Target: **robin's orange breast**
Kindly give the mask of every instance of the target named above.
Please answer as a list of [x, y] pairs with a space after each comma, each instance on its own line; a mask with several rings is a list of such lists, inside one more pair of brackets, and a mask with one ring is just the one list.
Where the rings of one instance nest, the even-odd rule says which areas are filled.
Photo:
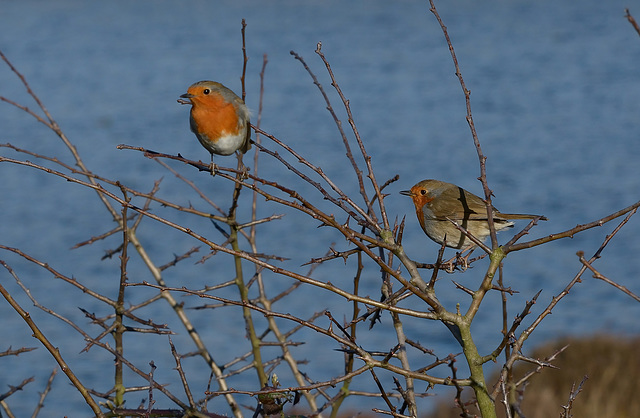
[[217, 99], [213, 97], [211, 97], [193, 99], [193, 106], [191, 110], [191, 115], [195, 123], [194, 132], [206, 136], [209, 141], [216, 141], [221, 137], [227, 135], [237, 135], [242, 125], [239, 123], [237, 114], [233, 104], [226, 102], [221, 98]]

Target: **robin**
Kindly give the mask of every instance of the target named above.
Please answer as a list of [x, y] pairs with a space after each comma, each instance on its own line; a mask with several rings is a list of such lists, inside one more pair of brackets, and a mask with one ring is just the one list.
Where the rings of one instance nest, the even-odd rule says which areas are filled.
[[190, 130], [195, 134], [202, 146], [211, 153], [211, 163], [212, 173], [214, 173], [213, 155], [230, 155], [237, 151], [244, 154], [251, 148], [250, 137], [250, 113], [244, 102], [232, 91], [220, 83], [212, 81], [200, 81], [191, 85], [185, 94], [180, 95], [179, 104], [191, 104], [190, 119]]
[[[450, 221], [454, 221], [482, 242], [490, 233], [485, 202], [479, 197], [453, 184], [431, 179], [427, 179], [418, 183], [409, 190], [399, 192], [402, 194], [411, 197], [415, 206], [416, 214], [421, 227], [428, 237], [439, 244], [458, 249], [463, 248], [468, 249], [476, 245]], [[493, 219], [496, 232], [514, 226], [512, 219], [533, 219], [548, 220], [544, 216], [521, 214], [503, 214], [493, 207]]]

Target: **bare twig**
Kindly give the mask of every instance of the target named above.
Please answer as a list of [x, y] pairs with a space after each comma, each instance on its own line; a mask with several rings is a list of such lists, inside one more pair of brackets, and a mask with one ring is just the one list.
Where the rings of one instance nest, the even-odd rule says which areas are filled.
[[624, 286], [619, 284], [605, 276], [598, 271], [593, 267], [589, 261], [584, 258], [584, 254], [581, 250], [577, 254], [580, 260], [580, 262], [590, 270], [592, 271], [594, 278], [601, 280], [615, 287], [619, 290], [625, 293], [640, 303], [640, 297]]
[[[355, 124], [349, 102], [344, 95], [338, 84], [330, 65], [324, 54], [321, 52], [322, 43], [318, 41], [316, 52], [321, 58], [326, 67], [332, 81], [332, 85], [336, 90], [343, 103], [348, 117], [348, 121], [351, 127], [363, 158], [367, 169], [367, 175], [375, 191], [379, 206], [381, 215], [383, 219], [383, 225], [384, 229], [389, 230], [390, 228], [384, 204], [384, 200], [378, 183], [375, 177], [374, 171], [371, 162], [372, 157], [367, 152]], [[369, 212], [375, 220], [375, 213], [369, 204]], [[367, 201], [366, 194], [363, 194], [363, 198]], [[363, 193], [364, 189], [360, 192]]]
[[10, 348], [4, 351], [5, 352], [0, 352], [0, 357], [8, 356], [12, 355], [17, 356], [22, 353], [28, 352], [32, 351], [36, 349], [35, 347], [24, 347], [14, 350], [9, 347]]
[[176, 364], [176, 369], [178, 372], [190, 406], [195, 409], [196, 405], [186, 377], [182, 368], [180, 357], [175, 347], [171, 338], [169, 336], [169, 343], [171, 348], [171, 352], [175, 360]]
[[[362, 171], [358, 166], [355, 160], [345, 132], [342, 126], [342, 123], [335, 112], [327, 95], [324, 89], [313, 72], [302, 57], [294, 51], [290, 51], [290, 53], [296, 60], [300, 61], [303, 66], [310, 76], [322, 95], [327, 105], [327, 109], [333, 118], [341, 136], [346, 151], [346, 155], [357, 177], [360, 191], [362, 197], [365, 202], [370, 202], [365, 189]], [[374, 213], [369, 206], [369, 213]], [[376, 223], [372, 218], [372, 224]]]
[[[60, 366], [63, 371], [70, 381], [82, 395], [88, 405], [93, 411], [96, 416], [103, 416], [99, 406], [91, 396], [86, 388], [77, 377], [70, 366], [66, 362], [60, 352], [49, 340], [34, 322], [29, 313], [24, 310], [2, 285], [0, 285], [0, 293], [27, 324], [31, 328], [34, 333], [34, 337], [40, 341]], [[0, 263], [17, 281], [18, 279], [13, 270], [4, 261], [0, 260]]]
[[486, 157], [483, 153], [475, 127], [473, 120], [471, 109], [470, 92], [467, 88], [461, 73], [457, 57], [446, 27], [437, 11], [433, 0], [429, 0], [430, 6], [430, 10], [436, 18], [441, 28], [446, 40], [454, 65], [459, 82], [464, 94], [467, 114], [466, 119], [472, 134], [473, 141], [478, 155], [480, 166], [480, 175], [479, 179], [483, 187], [487, 212], [487, 218], [489, 226], [492, 245], [494, 249], [498, 246], [497, 237], [493, 217], [493, 210], [491, 198], [492, 192], [489, 188], [486, 176]]
[[625, 9], [625, 16], [629, 22], [633, 27], [640, 36], [640, 28], [638, 24], [634, 18], [630, 13], [629, 8]]
[[2, 394], [0, 394], [0, 401], [3, 401], [13, 394], [19, 391], [23, 390], [24, 386], [36, 380], [32, 377], [29, 378], [25, 379], [22, 382], [16, 386], [9, 385], [10, 389], [9, 391]]
[[563, 238], [572, 237], [576, 234], [583, 231], [604, 225], [604, 224], [629, 213], [640, 207], [640, 201], [639, 201], [629, 206], [597, 220], [584, 224], [578, 225], [568, 230], [558, 233], [549, 235], [545, 237], [522, 243], [504, 247], [504, 252], [507, 253], [524, 249], [540, 245], [552, 241]]
[[585, 375], [580, 383], [576, 389], [575, 382], [572, 386], [568, 402], [568, 404], [562, 406], [563, 410], [560, 416], [562, 418], [568, 418], [572, 417], [571, 412], [572, 407], [574, 402], [578, 395], [582, 390], [584, 384], [589, 377]]
[[51, 389], [54, 379], [58, 371], [57, 367], [53, 369], [53, 370], [49, 377], [44, 391], [40, 395], [38, 404], [33, 413], [31, 418], [36, 418], [40, 411], [44, 406], [44, 402]]

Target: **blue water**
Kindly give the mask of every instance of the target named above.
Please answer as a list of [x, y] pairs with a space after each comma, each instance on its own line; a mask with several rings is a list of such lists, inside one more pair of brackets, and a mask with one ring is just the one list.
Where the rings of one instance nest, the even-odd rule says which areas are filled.
[[[137, 152], [116, 150], [116, 144], [125, 143], [205, 161], [210, 158], [188, 130], [187, 110], [175, 101], [194, 80], [214, 79], [239, 92], [242, 63], [240, 21], [247, 20], [247, 103], [257, 118], [262, 54], [268, 54], [262, 126], [318, 165], [348, 193], [356, 196], [358, 189], [335, 126], [323, 100], [304, 68], [288, 54], [293, 49], [304, 57], [328, 93], [345, 129], [349, 129], [344, 110], [314, 49], [320, 40], [371, 156], [377, 179], [382, 182], [398, 173], [400, 180], [389, 187], [386, 206], [393, 221], [407, 215], [404, 246], [411, 258], [433, 262], [438, 247], [420, 232], [410, 201], [397, 193], [425, 178], [440, 178], [481, 194], [478, 159], [465, 118], [465, 102], [441, 31], [426, 2], [339, 1], [205, 2], [151, 1], [94, 3], [71, 1], [0, 1], [0, 49], [23, 74], [77, 148], [87, 166], [96, 173], [142, 190], [151, 190], [154, 181], [163, 178], [159, 196], [204, 210], [212, 210], [170, 172]], [[467, 87], [471, 90], [473, 117], [487, 161], [488, 178], [495, 195], [494, 204], [504, 212], [534, 212], [550, 218], [530, 232], [533, 239], [597, 219], [639, 200], [640, 38], [624, 18], [625, 6], [640, 19], [640, 6], [619, 1], [537, 2], [491, 0], [436, 3], [451, 36]], [[77, 250], [70, 247], [113, 228], [110, 217], [92, 191], [30, 168], [0, 163], [0, 243], [20, 249], [95, 290], [115, 299], [119, 274], [119, 259], [99, 261], [104, 252], [117, 247], [120, 235]], [[581, 268], [575, 253], [582, 249], [589, 258], [614, 227], [615, 222], [568, 239], [507, 257], [504, 282], [519, 292], [509, 301], [511, 319], [539, 289], [544, 289], [532, 313], [539, 314]], [[640, 305], [613, 288], [586, 275], [531, 337], [525, 349], [560, 336], [604, 332], [638, 334]], [[0, 303], [4, 334], [0, 351], [29, 345], [37, 351], [0, 359], [0, 388], [15, 385], [30, 375], [37, 379], [7, 400], [16, 416], [30, 414], [55, 364], [15, 312], [5, 303]], [[291, 258], [281, 266], [299, 272], [308, 271], [300, 264], [323, 255], [331, 244], [345, 250], [344, 239], [310, 219], [276, 204], [260, 202], [260, 216], [286, 212], [286, 218], [259, 227], [259, 250]], [[95, 348], [79, 355], [84, 345], [81, 335], [33, 307], [6, 271], [1, 282], [35, 318], [86, 386], [105, 392], [109, 387], [113, 357]], [[95, 336], [102, 330], [84, 318], [78, 306], [102, 316], [111, 313], [107, 307], [16, 255], [3, 251], [0, 255], [14, 269], [39, 302], [74, 321]], [[0, 104], [0, 141], [74, 164], [68, 152], [49, 130], [12, 106]], [[248, 347], [236, 308], [189, 312], [219, 363], [230, 361]], [[635, 216], [611, 243], [595, 266], [604, 274], [638, 293], [640, 223]], [[152, 360], [159, 366], [155, 377], [184, 399], [166, 337], [129, 335], [125, 355], [145, 372]], [[163, 274], [168, 285], [194, 288], [231, 279], [230, 258], [221, 254], [200, 265], [194, 263], [208, 252], [204, 250]], [[336, 343], [306, 330], [293, 338], [308, 344], [294, 350], [296, 357], [310, 361], [303, 369], [317, 381], [339, 376], [343, 362]], [[155, 263], [163, 264], [199, 243], [151, 220], [144, 220], [138, 234]], [[278, 303], [274, 309], [306, 317], [328, 307], [337, 319], [350, 316], [350, 306], [328, 292], [309, 287]], [[60, 373], [46, 402], [45, 416], [88, 416], [90, 411]], [[460, 349], [443, 325], [407, 319], [406, 333], [443, 357]], [[486, 353], [499, 341], [499, 296], [491, 293], [472, 327], [479, 347]], [[450, 309], [469, 300], [450, 281], [476, 287], [486, 264], [479, 264], [465, 274], [442, 275], [438, 297]], [[345, 217], [271, 158], [261, 155], [260, 174], [296, 188], [344, 221]], [[228, 208], [230, 184], [171, 161], [170, 166], [190, 178], [223, 208]], [[170, 325], [179, 352], [193, 351], [193, 346], [165, 303], [138, 311], [139, 316]], [[313, 277], [350, 289], [356, 265], [335, 261], [317, 268]], [[388, 350], [395, 343], [390, 318], [384, 316], [382, 325], [358, 334], [367, 350]], [[208, 222], [155, 205], [153, 212], [199, 231], [218, 242], [225, 241]], [[36, 110], [17, 78], [0, 64], [0, 94]], [[196, 399], [205, 391], [208, 375], [199, 357], [183, 360]], [[369, 262], [360, 293], [379, 297], [379, 273]], [[129, 281], [153, 280], [131, 249]], [[350, 398], [345, 405], [357, 411], [384, 406], [381, 400]], [[266, 274], [265, 279], [272, 295], [292, 282], [288, 278]], [[236, 389], [255, 390], [253, 373], [229, 382]], [[138, 303], [154, 292], [130, 287], [127, 303]], [[52, 165], [2, 147], [1, 155]], [[222, 399], [209, 401], [209, 410], [228, 414]], [[375, 390], [367, 377], [360, 378], [351, 389]], [[294, 385], [282, 364], [276, 369], [284, 386]], [[128, 406], [135, 407], [146, 394], [128, 395]], [[202, 301], [177, 295], [188, 306], [199, 306]], [[157, 407], [174, 406], [156, 392]], [[234, 299], [238, 293], [229, 288], [216, 294]], [[411, 364], [416, 368], [431, 361], [415, 356]], [[143, 385], [144, 381], [128, 373], [128, 384]], [[404, 304], [422, 310], [427, 308], [412, 298]], [[420, 402], [423, 412], [433, 405], [433, 397]], [[243, 404], [256, 405], [252, 398], [238, 397]], [[217, 162], [225, 166], [234, 159], [221, 157]], [[247, 219], [246, 199], [240, 215]], [[294, 325], [281, 321], [284, 331]], [[257, 315], [260, 330], [266, 323]]]

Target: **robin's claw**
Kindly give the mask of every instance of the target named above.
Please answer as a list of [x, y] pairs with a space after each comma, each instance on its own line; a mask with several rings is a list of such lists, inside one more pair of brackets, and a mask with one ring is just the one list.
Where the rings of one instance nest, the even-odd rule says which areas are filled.
[[453, 273], [456, 269], [457, 266], [456, 265], [452, 260], [450, 260], [443, 265], [444, 267], [445, 272], [449, 273], [449, 274]]
[[245, 166], [244, 166], [241, 172], [240, 176], [240, 180], [243, 181], [249, 178], [249, 174], [250, 170], [249, 167]]
[[456, 264], [461, 268], [459, 269], [463, 272], [467, 270], [469, 266], [468, 261], [468, 257], [469, 257], [471, 253], [469, 253], [466, 257], [462, 257], [460, 253], [456, 253]]

